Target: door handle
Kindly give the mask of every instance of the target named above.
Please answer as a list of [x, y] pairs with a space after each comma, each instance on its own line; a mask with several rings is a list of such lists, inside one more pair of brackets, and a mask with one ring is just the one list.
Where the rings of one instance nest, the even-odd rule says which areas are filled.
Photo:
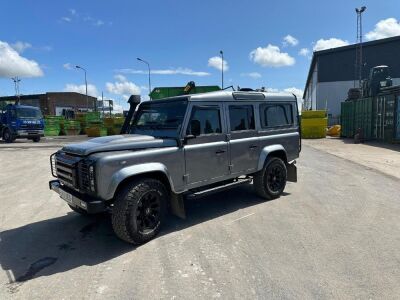
[[259, 146], [255, 145], [252, 145], [248, 147], [251, 149], [255, 149]]
[[217, 155], [222, 154], [226, 152], [225, 150], [218, 150], [215, 152]]

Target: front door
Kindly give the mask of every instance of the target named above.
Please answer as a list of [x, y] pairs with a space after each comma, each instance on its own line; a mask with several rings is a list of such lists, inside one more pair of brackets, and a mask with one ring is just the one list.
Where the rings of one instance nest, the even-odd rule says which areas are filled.
[[185, 133], [186, 135], [184, 148], [185, 156], [186, 170], [185, 174], [186, 182], [190, 187], [195, 187], [216, 181], [220, 178], [229, 174], [228, 142], [226, 140], [226, 130], [224, 122], [223, 112], [221, 104], [207, 103], [197, 104], [191, 103], [191, 112], [189, 120], [187, 120]]

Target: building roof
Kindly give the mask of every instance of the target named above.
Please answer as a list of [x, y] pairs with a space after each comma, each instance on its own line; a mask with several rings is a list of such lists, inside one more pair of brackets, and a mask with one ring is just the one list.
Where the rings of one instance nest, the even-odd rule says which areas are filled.
[[[20, 95], [20, 99], [23, 100], [27, 100], [40, 99], [41, 97], [45, 97], [51, 95], [72, 95], [77, 95], [81, 97], [86, 97], [86, 95], [84, 94], [79, 93], [75, 92], [45, 92], [47, 93], [37, 94], [32, 94], [24, 95]], [[0, 97], [0, 101], [15, 101], [17, 98], [17, 96], [13, 95], [11, 96], [2, 96]], [[88, 95], [89, 98], [97, 99], [98, 98]]]
[[[352, 66], [351, 66], [354, 70], [355, 57], [355, 53], [357, 44], [348, 45], [340, 47], [317, 51], [313, 52], [313, 55], [308, 74], [304, 90], [303, 97], [304, 99], [306, 94], [307, 88], [311, 79], [313, 71], [319, 59], [322, 57], [335, 55], [338, 59], [343, 58], [345, 55], [347, 59], [352, 59]], [[369, 48], [376, 48], [376, 46], [382, 46], [391, 43], [395, 42], [399, 42], [398, 45], [400, 48], [400, 36], [393, 37], [371, 41], [366, 42], [362, 42], [363, 52], [366, 57], [368, 54], [367, 52]], [[379, 56], [387, 60], [389, 59], [392, 64], [383, 62], [384, 63], [376, 63], [379, 64], [384, 64], [388, 65], [393, 68], [393, 64], [398, 61], [398, 51], [390, 51], [390, 53], [382, 53], [374, 50], [370, 52], [375, 54], [375, 56]], [[376, 65], [368, 65], [368, 69], [375, 66]], [[398, 71], [396, 67], [396, 73], [400, 72], [400, 67]], [[356, 72], [351, 72], [352, 77]], [[332, 72], [332, 70], [327, 70], [327, 72]], [[342, 69], [341, 72], [347, 72]], [[350, 56], [354, 54], [354, 58]], [[351, 55], [346, 55], [346, 52]], [[374, 61], [377, 59], [371, 59]], [[337, 62], [331, 62], [335, 64]], [[350, 80], [354, 80], [354, 78]]]

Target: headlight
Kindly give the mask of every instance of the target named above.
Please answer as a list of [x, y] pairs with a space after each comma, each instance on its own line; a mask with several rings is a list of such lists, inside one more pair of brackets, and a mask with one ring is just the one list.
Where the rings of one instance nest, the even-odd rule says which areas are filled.
[[94, 192], [95, 190], [95, 178], [94, 167], [95, 166], [91, 165], [89, 167], [89, 176], [90, 186], [90, 190]]
[[96, 188], [95, 177], [95, 161], [93, 160], [88, 159], [84, 159], [79, 162], [80, 184], [80, 189], [83, 191], [91, 192], [95, 192]]

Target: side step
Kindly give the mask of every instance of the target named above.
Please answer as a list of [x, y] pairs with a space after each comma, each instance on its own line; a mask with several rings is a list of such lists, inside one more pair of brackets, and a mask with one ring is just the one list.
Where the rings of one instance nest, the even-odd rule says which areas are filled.
[[241, 178], [243, 179], [239, 179], [236, 181], [223, 185], [195, 192], [186, 194], [185, 197], [187, 199], [196, 199], [200, 198], [223, 191], [245, 184], [252, 182], [252, 178]]

